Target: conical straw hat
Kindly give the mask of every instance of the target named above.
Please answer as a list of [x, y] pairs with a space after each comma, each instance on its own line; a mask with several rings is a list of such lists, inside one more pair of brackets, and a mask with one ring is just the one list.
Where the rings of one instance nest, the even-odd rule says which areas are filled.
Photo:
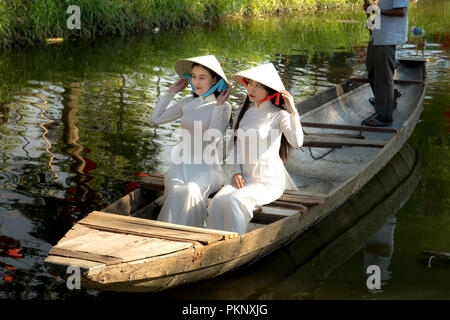
[[273, 89], [278, 92], [285, 89], [285, 88], [277, 71], [272, 63], [262, 65], [246, 70], [242, 71], [231, 76], [237, 82], [241, 83], [243, 78], [253, 80]]
[[192, 71], [192, 67], [193, 63], [197, 63], [206, 67], [215, 72], [222, 78], [227, 82], [227, 79], [218, 61], [214, 55], [208, 55], [206, 56], [202, 56], [184, 59], [177, 61], [174, 66], [175, 70], [180, 77], [182, 77], [186, 74], [190, 75]]

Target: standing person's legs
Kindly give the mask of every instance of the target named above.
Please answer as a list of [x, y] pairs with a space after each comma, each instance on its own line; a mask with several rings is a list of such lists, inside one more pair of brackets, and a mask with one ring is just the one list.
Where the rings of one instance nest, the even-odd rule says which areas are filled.
[[373, 77], [374, 81], [375, 109], [378, 116], [378, 119], [384, 122], [392, 122], [393, 118], [392, 114], [394, 109], [394, 79], [393, 81], [395, 62], [395, 45], [385, 46], [373, 46], [373, 70], [374, 72]]
[[[366, 68], [368, 76], [367, 76], [369, 80], [374, 80], [374, 65], [373, 58], [374, 54], [373, 51], [374, 49], [372, 40], [371, 39], [368, 43], [366, 59]], [[372, 91], [375, 95], [375, 91], [374, 84], [372, 83], [370, 83], [371, 89], [372, 87]]]

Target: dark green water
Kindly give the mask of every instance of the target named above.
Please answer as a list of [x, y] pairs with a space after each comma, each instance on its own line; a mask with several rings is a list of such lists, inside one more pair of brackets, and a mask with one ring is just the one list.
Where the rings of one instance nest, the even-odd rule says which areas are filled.
[[[173, 123], [153, 128], [148, 121], [156, 101], [177, 78], [172, 65], [177, 59], [206, 54], [214, 54], [223, 62], [226, 75], [261, 63], [274, 62], [287, 87], [298, 102], [338, 83], [342, 80], [365, 72], [364, 59], [368, 36], [363, 12], [330, 12], [317, 15], [218, 22], [210, 26], [190, 28], [175, 32], [162, 32], [99, 40], [86, 43], [62, 43], [43, 48], [19, 49], [0, 53], [0, 298], [23, 299], [50, 299], [98, 296], [98, 292], [69, 291], [64, 283], [48, 274], [43, 263], [48, 251], [74, 223], [93, 210], [102, 208], [135, 187], [140, 175], [167, 169], [172, 132], [179, 124]], [[421, 179], [408, 201], [384, 229], [392, 254], [377, 257], [385, 267], [382, 289], [374, 292], [367, 289], [365, 267], [368, 246], [335, 265], [330, 273], [318, 283], [307, 287], [301, 274], [280, 274], [277, 262], [269, 261], [262, 271], [277, 279], [278, 286], [271, 285], [250, 298], [319, 299], [450, 299], [449, 263], [435, 262], [430, 269], [420, 253], [424, 250], [450, 251], [450, 176], [449, 172], [450, 104], [449, 54], [450, 50], [450, 2], [435, 0], [411, 4], [409, 24], [426, 29], [426, 38], [412, 38], [397, 51], [400, 56], [427, 56], [429, 85], [420, 122], [408, 142], [420, 153]], [[235, 293], [245, 291], [245, 284], [253, 279], [249, 276], [228, 291], [225, 285], [219, 297], [233, 299], [243, 297]], [[237, 86], [230, 101], [235, 109], [243, 95], [242, 88]], [[182, 292], [184, 298], [193, 297], [196, 289], [187, 287]]]

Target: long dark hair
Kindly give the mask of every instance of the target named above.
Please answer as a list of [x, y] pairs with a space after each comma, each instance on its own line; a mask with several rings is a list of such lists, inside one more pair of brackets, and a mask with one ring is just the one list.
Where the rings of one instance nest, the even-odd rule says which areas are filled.
[[[279, 153], [279, 155], [283, 162], [287, 161], [290, 155], [292, 148], [284, 134], [282, 132], [281, 143]], [[239, 127], [241, 121], [244, 115], [248, 109], [249, 108], [250, 102], [248, 95], [247, 95], [245, 99], [240, 112], [237, 117], [235, 126], [234, 127], [234, 131], [236, 131]], [[268, 96], [269, 96], [276, 93], [277, 91], [269, 87], [263, 85], [264, 89], [268, 92]], [[275, 97], [271, 99], [271, 101], [275, 106], [276, 104], [276, 97]], [[280, 97], [280, 105], [277, 106], [283, 106], [282, 100]], [[236, 135], [234, 138], [234, 143], [236, 143]]]
[[[199, 64], [194, 62], [191, 68], [192, 69], [196, 66], [202, 67], [203, 69], [207, 70], [213, 79], [215, 78], [217, 82], [220, 81], [221, 78], [217, 73], [203, 65]], [[214, 94], [216, 98], [220, 95], [220, 92], [217, 90], [216, 91], [215, 89]], [[200, 96], [194, 92], [196, 91], [195, 90], [193, 90], [193, 96], [196, 98]]]

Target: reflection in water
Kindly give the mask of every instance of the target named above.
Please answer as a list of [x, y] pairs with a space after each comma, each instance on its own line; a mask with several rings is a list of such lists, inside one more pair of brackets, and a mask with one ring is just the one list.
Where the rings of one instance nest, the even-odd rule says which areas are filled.
[[5, 102], [0, 102], [0, 123], [6, 122], [8, 119], [8, 111], [9, 111], [7, 107]]
[[100, 198], [100, 193], [92, 188], [89, 183], [93, 178], [93, 176], [88, 174], [97, 167], [96, 163], [89, 159], [80, 155], [81, 151], [88, 151], [77, 142], [80, 138], [78, 133], [79, 131], [76, 125], [78, 121], [76, 115], [79, 111], [78, 104], [78, 99], [80, 95], [80, 83], [69, 83], [64, 89], [62, 104], [65, 106], [62, 112], [62, 121], [64, 125], [63, 136], [63, 142], [66, 146], [62, 150], [71, 156], [75, 161], [71, 167], [72, 172], [77, 173], [76, 180], [78, 187], [76, 190], [69, 188], [69, 193], [73, 195], [77, 191], [79, 192], [78, 197], [83, 203], [88, 198], [87, 196], [90, 192], [95, 194], [92, 200], [96, 198]]
[[47, 122], [41, 123], [39, 125], [43, 130], [42, 136], [47, 146], [45, 150], [50, 156], [50, 158], [48, 164], [54, 176], [55, 181], [57, 181], [58, 177], [58, 175], [53, 166], [52, 163], [55, 156], [50, 150], [52, 146], [50, 142], [47, 138], [46, 135], [48, 132], [47, 128], [45, 126], [46, 124], [50, 124], [52, 121], [45, 116], [45, 109], [48, 107], [44, 105], [48, 102], [44, 100], [44, 104], [39, 104], [35, 103], [34, 105], [42, 110], [41, 111], [39, 115], [39, 116]]
[[[396, 217], [394, 216], [389, 218], [385, 225], [372, 236], [366, 243], [363, 250], [364, 251], [365, 271], [370, 265], [375, 265], [379, 267], [381, 272], [381, 286], [386, 285], [391, 276], [389, 268], [394, 248], [394, 234], [396, 222]], [[378, 289], [372, 289], [371, 292], [376, 293]]]

